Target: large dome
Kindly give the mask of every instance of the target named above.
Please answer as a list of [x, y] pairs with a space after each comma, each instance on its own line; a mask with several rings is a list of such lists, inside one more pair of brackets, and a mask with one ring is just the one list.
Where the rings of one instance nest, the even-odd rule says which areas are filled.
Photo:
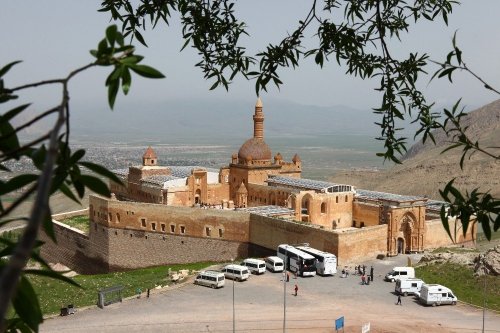
[[238, 155], [239, 160], [247, 160], [248, 157], [252, 160], [270, 160], [272, 156], [271, 151], [269, 147], [262, 138], [251, 138], [244, 143], [239, 150]]

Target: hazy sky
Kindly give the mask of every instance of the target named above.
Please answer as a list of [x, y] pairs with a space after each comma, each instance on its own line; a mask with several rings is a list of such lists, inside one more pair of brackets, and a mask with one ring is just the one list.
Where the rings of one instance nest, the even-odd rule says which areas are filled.
[[[92, 61], [88, 51], [97, 45], [109, 23], [108, 13], [97, 13], [101, 1], [64, 0], [26, 1], [3, 0], [0, 15], [0, 66], [15, 60], [24, 60], [9, 75], [6, 79], [9, 86], [65, 76], [69, 71]], [[442, 60], [451, 48], [451, 41], [454, 31], [458, 30], [458, 42], [464, 53], [464, 59], [469, 66], [496, 88], [500, 88], [500, 45], [499, 41], [500, 25], [500, 0], [467, 0], [451, 14], [449, 28], [442, 23], [424, 23], [412, 28], [409, 38], [404, 36], [404, 44], [396, 44], [395, 54], [403, 55], [412, 50], [429, 53], [432, 59]], [[147, 103], [153, 100], [167, 103], [173, 99], [222, 99], [247, 100], [253, 104], [255, 100], [254, 83], [240, 80], [231, 86], [229, 93], [222, 89], [208, 91], [212, 83], [204, 80], [200, 70], [194, 67], [199, 58], [190, 48], [179, 54], [182, 44], [180, 27], [175, 21], [168, 29], [164, 27], [145, 33], [150, 48], [138, 47], [137, 53], [147, 56], [144, 62], [162, 71], [168, 78], [163, 80], [145, 80], [134, 77], [129, 97], [118, 96], [117, 110], [125, 106], [129, 100]], [[310, 105], [347, 105], [357, 108], [368, 109], [379, 105], [380, 95], [372, 90], [378, 82], [367, 82], [344, 75], [334, 62], [326, 65], [321, 71], [310, 59], [303, 63], [299, 69], [283, 71], [281, 76], [285, 84], [280, 91], [271, 86], [270, 92], [261, 94], [265, 103], [266, 99], [280, 99]], [[250, 51], [262, 50], [269, 42], [277, 42], [288, 32], [292, 31], [299, 20], [305, 17], [310, 1], [278, 1], [248, 0], [238, 2], [236, 8], [239, 15], [247, 22], [251, 36], [244, 39]], [[457, 76], [457, 84], [451, 85], [445, 80], [434, 81], [426, 87], [429, 98], [441, 104], [450, 104], [462, 96], [467, 105], [480, 106], [498, 98], [468, 76]], [[71, 82], [72, 109], [82, 113], [87, 109], [106, 109], [107, 101], [104, 82], [108, 69], [96, 68], [86, 72]], [[58, 90], [38, 89], [30, 92], [30, 99], [36, 99], [40, 108], [54, 104], [58, 99]], [[309, 30], [305, 35], [312, 36], [315, 31]]]

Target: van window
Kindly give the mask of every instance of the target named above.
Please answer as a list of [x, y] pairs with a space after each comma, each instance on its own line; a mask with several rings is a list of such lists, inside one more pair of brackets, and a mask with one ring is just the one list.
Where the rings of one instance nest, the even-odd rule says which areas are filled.
[[401, 275], [407, 275], [407, 272], [406, 271], [402, 271], [398, 273]]
[[265, 264], [259, 264], [258, 267], [261, 268], [265, 268]]
[[412, 282], [411, 287], [417, 287], [417, 283], [413, 283]]
[[447, 295], [447, 293], [442, 293], [442, 297], [446, 297]]

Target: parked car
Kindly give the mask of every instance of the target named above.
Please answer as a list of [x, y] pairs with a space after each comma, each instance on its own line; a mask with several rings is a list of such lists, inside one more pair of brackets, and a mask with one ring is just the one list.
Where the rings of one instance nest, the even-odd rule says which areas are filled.
[[430, 305], [434, 306], [438, 305], [447, 304], [456, 305], [458, 299], [450, 289], [444, 286], [436, 284], [424, 284], [421, 289], [419, 298], [419, 302], [425, 305]]

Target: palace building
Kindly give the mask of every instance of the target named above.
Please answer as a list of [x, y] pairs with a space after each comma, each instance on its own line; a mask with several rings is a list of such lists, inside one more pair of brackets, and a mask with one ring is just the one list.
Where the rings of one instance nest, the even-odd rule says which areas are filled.
[[[46, 243], [41, 252], [49, 261], [60, 262], [78, 271], [96, 273], [167, 264], [209, 261], [223, 261], [250, 256], [262, 256], [274, 253], [279, 244], [309, 243], [313, 247], [336, 254], [341, 265], [382, 256], [394, 256], [402, 253], [419, 252], [453, 243], [441, 223], [439, 212], [443, 203], [422, 197], [385, 193], [359, 189], [347, 184], [339, 184], [301, 178], [302, 162], [297, 154], [287, 162], [279, 152], [274, 155], [264, 139], [264, 116], [262, 103], [259, 97], [253, 117], [254, 130], [252, 137], [243, 143], [238, 152], [232, 155], [227, 166], [216, 169], [193, 166], [160, 166], [154, 149], [148, 147], [142, 157], [142, 165], [114, 171], [123, 184], [111, 183], [112, 199], [90, 195], [88, 210], [76, 214], [89, 214], [90, 228], [88, 235], [84, 235], [62, 224], [54, 223], [59, 242], [55, 244], [47, 237], [42, 238]], [[475, 237], [475, 228], [463, 236], [459, 221], [450, 221], [450, 230], [459, 230], [453, 237], [455, 243], [470, 243]]]

